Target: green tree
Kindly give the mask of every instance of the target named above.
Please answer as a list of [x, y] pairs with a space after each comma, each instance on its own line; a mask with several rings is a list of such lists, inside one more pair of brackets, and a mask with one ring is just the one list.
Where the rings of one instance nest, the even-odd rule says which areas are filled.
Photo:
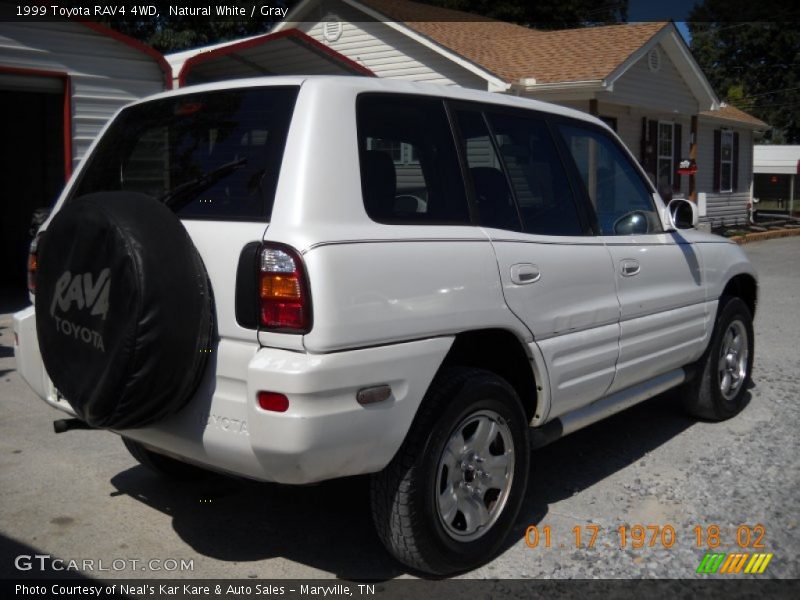
[[795, 8], [766, 0], [755, 6], [751, 0], [705, 0], [700, 4], [695, 6], [689, 17], [692, 53], [721, 99], [767, 122], [772, 128], [765, 141], [776, 143], [800, 143], [800, 12]]

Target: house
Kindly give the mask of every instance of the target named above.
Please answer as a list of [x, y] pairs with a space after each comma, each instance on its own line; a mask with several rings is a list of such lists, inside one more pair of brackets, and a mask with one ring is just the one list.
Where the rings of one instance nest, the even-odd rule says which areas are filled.
[[[720, 101], [673, 23], [639, 23], [556, 31], [540, 31], [456, 11], [400, 0], [305, 0], [269, 34], [211, 48], [170, 57], [181, 84], [223, 78], [285, 71], [287, 54], [277, 46], [284, 36], [302, 39], [307, 66], [312, 52], [330, 64], [335, 54], [351, 70], [367, 75], [466, 87], [539, 99], [583, 110], [601, 118], [620, 135], [665, 197], [682, 196], [698, 200], [702, 220], [708, 227], [746, 222], [752, 195], [752, 158], [754, 141], [769, 127], [764, 122]], [[317, 64], [312, 73], [327, 66]]]
[[105, 124], [120, 107], [134, 100], [172, 87], [171, 69], [159, 53], [139, 42], [95, 23], [86, 21], [68, 20], [57, 22], [0, 22], [0, 104], [4, 137], [0, 149], [0, 161], [3, 165], [3, 177], [0, 181], [0, 201], [3, 205], [3, 215], [0, 221], [0, 248], [3, 264], [4, 284], [24, 285], [26, 252], [30, 240], [28, 231], [34, 209], [51, 205], [60, 192], [66, 180]]
[[790, 216], [797, 216], [800, 211], [800, 207], [795, 201], [798, 195], [797, 181], [800, 174], [800, 145], [756, 145], [754, 151], [754, 194], [755, 207], [762, 213], [784, 213]]

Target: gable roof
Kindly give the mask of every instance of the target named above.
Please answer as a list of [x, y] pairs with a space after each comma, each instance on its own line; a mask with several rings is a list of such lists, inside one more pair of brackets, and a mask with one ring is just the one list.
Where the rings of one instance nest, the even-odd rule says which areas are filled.
[[[375, 74], [362, 65], [333, 50], [299, 30], [292, 28], [198, 48], [169, 55], [166, 57], [178, 70], [178, 83], [182, 87], [187, 84], [190, 73], [197, 76], [199, 67], [211, 68], [212, 73], [218, 77], [227, 70], [230, 74], [221, 78], [237, 78], [247, 76], [282, 73], [275, 69], [268, 69], [264, 60], [264, 56], [277, 57], [282, 52], [299, 52], [321, 58], [345, 72], [371, 76]], [[281, 61], [276, 59], [275, 64], [281, 65]], [[326, 69], [319, 74], [330, 72]]]
[[[589, 88], [612, 90], [614, 82], [656, 45], [661, 44], [672, 62], [682, 66], [685, 82], [703, 107], [711, 108], [700, 115], [743, 123], [755, 127], [768, 127], [763, 122], [742, 111], [728, 107], [720, 112], [720, 102], [709, 82], [674, 24], [669, 22], [634, 23], [550, 31], [538, 30], [469, 13], [405, 0], [339, 0], [345, 4], [364, 13], [368, 19], [378, 19], [486, 79], [490, 90], [507, 91], [514, 86], [527, 92], [552, 88]], [[321, 17], [310, 10], [316, 0], [302, 0], [284, 21], [276, 25], [275, 31], [294, 26], [313, 14], [313, 21]]]
[[379, 12], [388, 18], [402, 23], [410, 29], [459, 54], [509, 83], [525, 79], [535, 79], [537, 83], [558, 83], [603, 80], [635, 52], [669, 24], [665, 22], [628, 24], [550, 31], [537, 30], [510, 23], [489, 19], [463, 12], [440, 8], [409, 1], [385, 0], [357, 0], [362, 4]]

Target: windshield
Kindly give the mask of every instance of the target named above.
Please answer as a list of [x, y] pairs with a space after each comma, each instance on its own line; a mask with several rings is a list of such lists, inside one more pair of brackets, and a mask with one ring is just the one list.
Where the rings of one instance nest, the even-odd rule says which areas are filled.
[[144, 193], [167, 202], [181, 218], [269, 220], [290, 120], [298, 91], [297, 87], [268, 87], [216, 91], [186, 95], [142, 103], [123, 110], [101, 139], [71, 195], [75, 197], [95, 192], [124, 190]]

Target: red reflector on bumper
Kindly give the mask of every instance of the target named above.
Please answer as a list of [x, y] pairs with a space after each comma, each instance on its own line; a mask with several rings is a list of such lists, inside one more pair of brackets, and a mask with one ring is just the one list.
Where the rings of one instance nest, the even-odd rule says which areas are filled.
[[274, 412], [287, 412], [289, 405], [289, 399], [284, 395], [279, 393], [262, 391], [258, 393], [257, 397], [259, 406], [263, 409]]

